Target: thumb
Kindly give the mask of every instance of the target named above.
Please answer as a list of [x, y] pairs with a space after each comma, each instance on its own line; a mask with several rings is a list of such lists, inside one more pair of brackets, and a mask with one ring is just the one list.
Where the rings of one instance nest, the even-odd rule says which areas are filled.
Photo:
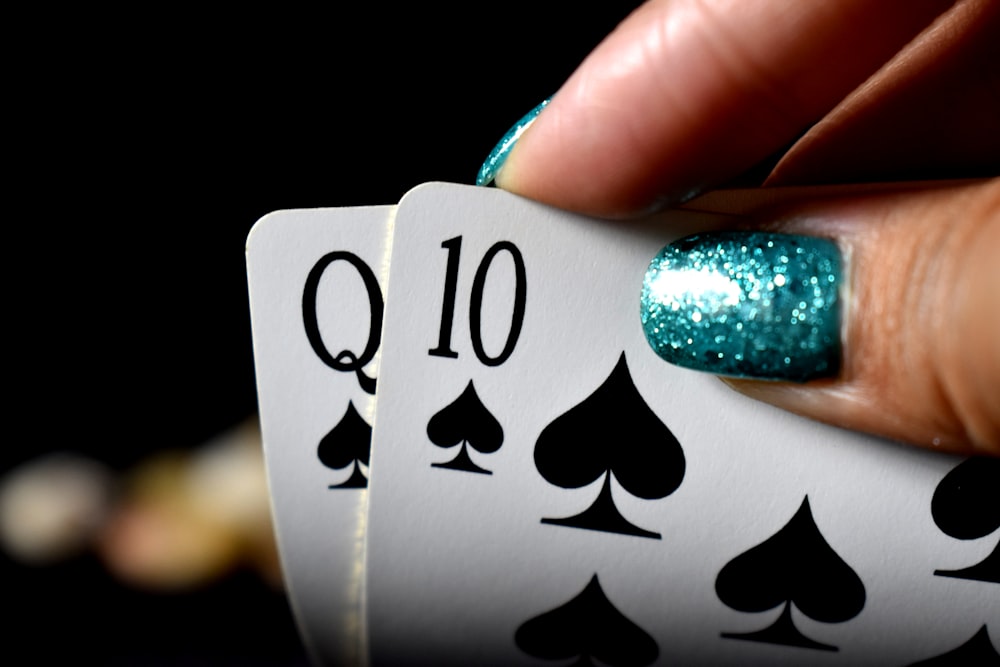
[[[743, 376], [727, 380], [735, 389], [754, 398], [824, 422], [955, 453], [1000, 455], [1000, 284], [1000, 178], [991, 181], [925, 190], [818, 201], [814, 200], [762, 216], [758, 229], [802, 236], [807, 247], [815, 236], [833, 240], [842, 258], [840, 271], [830, 270], [831, 282], [840, 273], [841, 329], [818, 354], [824, 368], [834, 376], [800, 383], [759, 381], [809, 378], [744, 362], [737, 372], [721, 367], [706, 337], [698, 339], [702, 321], [727, 322], [727, 333], [712, 329], [711, 338], [725, 341], [726, 351], [775, 348], [789, 352], [795, 366], [795, 324], [782, 315], [764, 335], [759, 323], [747, 324], [746, 311], [705, 308], [706, 296], [652, 296], [648, 274], [642, 310], [661, 314], [659, 323], [643, 322], [651, 344], [660, 355], [675, 363], [703, 371]], [[697, 355], [665, 340], [680, 325]], [[698, 303], [697, 328], [685, 319], [685, 304]], [[773, 291], [770, 300], [754, 301], [754, 306], [779, 303], [782, 294]], [[751, 329], [759, 333], [755, 341], [739, 340]], [[797, 280], [790, 268], [779, 284]], [[739, 258], [727, 257], [726, 267], [739, 266]], [[709, 276], [716, 291], [719, 276]], [[690, 286], [690, 277], [674, 283]]]
[[650, 0], [631, 15], [592, 52], [522, 135], [530, 115], [508, 134], [487, 161], [483, 183], [495, 176], [500, 187], [557, 207], [603, 217], [626, 216], [685, 199], [695, 192], [725, 182], [785, 146], [826, 113], [952, 4], [952, 0], [833, 0], [826, 2], [775, 2], [771, 0]]

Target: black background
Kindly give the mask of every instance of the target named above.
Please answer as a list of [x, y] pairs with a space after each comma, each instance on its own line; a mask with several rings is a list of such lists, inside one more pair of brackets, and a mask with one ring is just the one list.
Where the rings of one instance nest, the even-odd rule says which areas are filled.
[[[255, 413], [256, 406], [243, 241], [255, 220], [274, 209], [395, 203], [410, 188], [429, 179], [471, 183], [483, 158], [511, 123], [558, 88], [581, 60], [638, 2], [437, 4], [328, 5], [321, 13], [263, 6], [252, 12], [121, 10], [113, 13], [44, 11], [36, 16], [7, 17], [13, 41], [5, 67], [6, 214], [4, 252], [6, 426], [0, 471], [50, 450], [81, 450], [123, 471], [162, 448], [190, 448]], [[34, 665], [66, 659], [93, 664], [217, 664], [252, 665], [301, 664], [304, 658], [285, 600], [249, 574], [239, 574], [192, 595], [149, 595], [119, 587], [92, 556], [48, 568], [25, 568], [0, 554], [6, 603], [5, 653], [26, 647]]]

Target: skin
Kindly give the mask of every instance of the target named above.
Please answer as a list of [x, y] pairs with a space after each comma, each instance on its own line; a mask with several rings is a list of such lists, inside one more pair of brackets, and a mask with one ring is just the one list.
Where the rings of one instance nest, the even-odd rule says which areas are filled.
[[949, 452], [1000, 456], [1000, 261], [1000, 98], [1000, 3], [988, 0], [841, 0], [815, 3], [778, 0], [651, 0], [629, 17], [585, 60], [515, 146], [497, 178], [498, 186], [568, 210], [609, 218], [624, 218], [684, 201], [696, 193], [763, 174], [756, 184], [779, 186], [889, 181], [898, 185], [865, 195], [788, 197], [746, 213], [752, 226], [836, 238], [849, 261], [850, 279], [843, 368], [839, 377], [800, 385], [740, 380], [728, 383], [740, 392], [821, 421]]

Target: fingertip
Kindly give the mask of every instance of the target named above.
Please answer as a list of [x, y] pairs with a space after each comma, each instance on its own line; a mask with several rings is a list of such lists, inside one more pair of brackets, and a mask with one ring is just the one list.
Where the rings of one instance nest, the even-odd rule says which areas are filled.
[[514, 149], [526, 131], [535, 121], [540, 113], [549, 103], [551, 99], [546, 99], [532, 109], [514, 124], [501, 138], [491, 151], [479, 169], [475, 182], [477, 186], [486, 187], [497, 181], [498, 187], [502, 187], [499, 182], [500, 176], [506, 169], [507, 163]]
[[825, 423], [957, 455], [1000, 455], [1000, 401], [995, 390], [1000, 364], [995, 342], [1000, 325], [994, 286], [996, 241], [1000, 239], [1000, 181], [996, 180], [901, 192], [823, 200], [795, 206], [776, 218], [758, 221], [783, 232], [832, 235], [849, 257], [845, 273], [845, 305], [839, 371], [832, 377], [797, 383], [725, 378], [727, 384], [744, 395]]
[[649, 140], [651, 132], [635, 127], [635, 119], [647, 117], [636, 105], [625, 104], [631, 111], [588, 97], [586, 91], [591, 84], [574, 75], [550, 102], [542, 112], [518, 129], [516, 141], [508, 142], [503, 160], [493, 169], [494, 184], [498, 187], [561, 209], [603, 218], [626, 218], [649, 213], [689, 197], [694, 190], [690, 187], [677, 196], [662, 191], [658, 168], [651, 167], [651, 160], [658, 159], [658, 152]]

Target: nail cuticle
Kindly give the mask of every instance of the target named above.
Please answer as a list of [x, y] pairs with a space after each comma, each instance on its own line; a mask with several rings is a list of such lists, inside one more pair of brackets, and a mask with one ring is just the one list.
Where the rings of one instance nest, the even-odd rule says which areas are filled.
[[840, 371], [844, 264], [841, 251], [833, 241], [824, 238], [754, 231], [702, 233], [673, 242], [661, 250], [652, 261], [644, 279], [641, 302], [641, 320], [648, 342], [660, 357], [676, 365], [730, 377], [801, 382], [835, 375]]
[[838, 294], [839, 302], [841, 363], [836, 374], [840, 375], [844, 371], [843, 358], [843, 350], [848, 348], [850, 342], [849, 338], [852, 304], [853, 306], [853, 271], [854, 265], [852, 248], [846, 244], [837, 242], [836, 246], [840, 253], [841, 271], [841, 276]]

